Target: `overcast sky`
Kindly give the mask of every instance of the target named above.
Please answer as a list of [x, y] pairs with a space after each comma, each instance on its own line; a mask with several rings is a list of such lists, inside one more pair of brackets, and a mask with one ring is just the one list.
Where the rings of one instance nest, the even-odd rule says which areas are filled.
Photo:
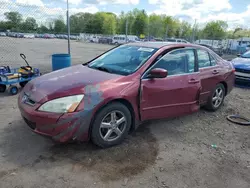
[[[234, 28], [238, 26], [249, 28], [250, 18], [250, 0], [69, 0], [70, 6], [70, 13], [85, 12], [95, 13], [99, 11], [109, 11], [118, 14], [122, 11], [126, 12], [133, 9], [133, 8], [144, 9], [150, 14], [154, 13], [174, 16], [182, 20], [185, 20], [193, 24], [195, 19], [196, 19], [198, 23], [205, 23], [208, 21], [219, 19], [227, 21], [230, 28]], [[7, 11], [18, 11], [24, 15], [24, 17], [33, 16], [40, 21], [43, 21], [49, 18], [57, 17], [59, 15], [65, 15], [66, 4], [66, 0], [0, 0], [0, 20], [4, 19], [3, 13]]]

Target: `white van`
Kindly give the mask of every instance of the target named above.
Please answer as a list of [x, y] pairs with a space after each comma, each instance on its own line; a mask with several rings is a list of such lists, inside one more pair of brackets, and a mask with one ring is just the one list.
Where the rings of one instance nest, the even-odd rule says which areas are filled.
[[[112, 44], [124, 44], [126, 43], [126, 35], [116, 35], [112, 37]], [[127, 40], [128, 40], [127, 42], [135, 42], [139, 41], [139, 38], [137, 36], [133, 35], [127, 35]]]
[[98, 43], [100, 37], [98, 36], [91, 36], [89, 39], [90, 42], [94, 43]]

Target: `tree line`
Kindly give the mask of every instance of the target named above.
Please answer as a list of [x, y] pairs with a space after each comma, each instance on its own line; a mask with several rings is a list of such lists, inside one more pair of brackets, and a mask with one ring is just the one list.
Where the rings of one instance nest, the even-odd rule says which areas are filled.
[[[225, 21], [217, 20], [209, 22], [201, 29], [197, 23], [193, 26], [189, 23], [164, 14], [160, 15], [154, 14], [148, 15], [145, 10], [134, 9], [126, 13], [122, 12], [119, 16], [110, 12], [98, 12], [94, 14], [80, 12], [70, 16], [70, 21], [71, 33], [77, 34], [81, 33], [102, 34], [106, 35], [125, 34], [127, 29], [128, 35], [135, 35], [143, 37], [152, 36], [159, 38], [172, 37], [182, 38], [188, 40], [195, 39], [213, 39], [234, 38], [245, 36], [250, 36], [249, 30], [245, 30], [238, 28], [233, 31], [227, 31], [228, 26]], [[6, 21], [0, 21], [0, 30], [10, 30], [14, 32], [52, 33], [57, 34], [67, 33], [67, 30], [65, 21], [61, 15], [55, 19], [49, 19], [38, 26], [36, 19], [32, 17], [28, 17], [23, 20], [23, 15], [18, 12], [6, 12], [5, 14]]]

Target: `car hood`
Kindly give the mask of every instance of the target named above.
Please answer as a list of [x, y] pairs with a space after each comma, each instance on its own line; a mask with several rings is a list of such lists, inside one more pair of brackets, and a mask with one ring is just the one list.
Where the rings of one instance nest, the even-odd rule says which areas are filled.
[[250, 58], [241, 58], [239, 57], [234, 59], [233, 58], [232, 62], [235, 68], [243, 69], [248, 70], [250, 70]]
[[77, 65], [70, 67], [55, 71], [41, 76], [31, 81], [27, 84], [23, 90], [26, 94], [30, 96], [31, 99], [38, 103], [42, 103], [55, 98], [67, 96], [71, 95], [84, 93], [84, 88], [88, 85], [92, 85], [104, 82], [108, 80], [115, 79], [115, 80], [123, 76], [108, 73], [101, 71], [89, 68], [85, 66], [81, 65]]

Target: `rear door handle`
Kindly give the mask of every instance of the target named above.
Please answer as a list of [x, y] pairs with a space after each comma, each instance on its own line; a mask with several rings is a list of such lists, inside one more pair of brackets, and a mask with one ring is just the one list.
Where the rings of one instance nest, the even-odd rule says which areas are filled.
[[217, 70], [213, 70], [212, 74], [213, 73], [214, 74], [218, 74], [220, 72]]
[[188, 83], [192, 84], [199, 83], [199, 80], [194, 79], [190, 79]]

